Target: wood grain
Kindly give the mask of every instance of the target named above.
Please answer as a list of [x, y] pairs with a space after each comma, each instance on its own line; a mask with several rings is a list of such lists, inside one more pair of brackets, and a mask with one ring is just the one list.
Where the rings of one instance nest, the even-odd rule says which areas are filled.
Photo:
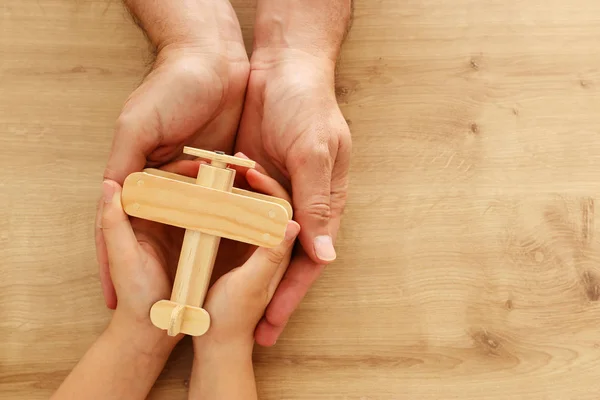
[[[167, 330], [170, 335], [174, 336], [179, 333], [183, 333], [187, 335], [198, 336], [202, 335], [210, 328], [210, 316], [207, 311], [202, 308], [185, 305], [168, 300], [160, 300], [153, 305], [150, 312], [150, 317], [153, 324], [162, 329]], [[175, 308], [176, 323], [171, 326], [171, 321]]]
[[[260, 399], [364, 400], [455, 399], [592, 400], [600, 394], [600, 249], [598, 216], [600, 164], [600, 52], [600, 2], [589, 0], [519, 1], [357, 0], [354, 19], [338, 68], [336, 91], [354, 138], [349, 199], [337, 244], [338, 258], [316, 282], [275, 347], [255, 351]], [[117, 1], [4, 0], [0, 8], [0, 283], [0, 397], [4, 399], [47, 399], [106, 325], [111, 315], [103, 305], [94, 252], [93, 219], [114, 122], [124, 101], [147, 70], [148, 46]], [[181, 342], [149, 398], [153, 399], [185, 399], [192, 354], [189, 340]], [[246, 44], [251, 47], [253, 0], [235, 0]]]
[[[293, 213], [292, 207], [288, 201], [277, 197], [270, 196], [260, 193], [242, 189], [241, 188], [233, 187], [231, 192], [240, 195], [250, 197], [279, 204], [283, 207], [288, 215], [288, 219], [292, 219]], [[147, 168], [142, 171], [150, 174], [164, 177], [189, 183], [196, 183], [194, 178], [183, 175], [176, 174], [168, 171], [152, 168]]]
[[[201, 308], [204, 302], [209, 287], [221, 237], [194, 230], [186, 229], [184, 235], [171, 295], [171, 302], [159, 301], [152, 306], [150, 316], [152, 323], [156, 326], [163, 329], [167, 326], [167, 332], [169, 336], [176, 336], [181, 333], [197, 336], [204, 334], [207, 329], [209, 320]], [[200, 165], [194, 184], [226, 193], [230, 193], [234, 183], [235, 171], [224, 167], [222, 160], [214, 159], [210, 165]], [[169, 203], [170, 199], [177, 204], [181, 203], [177, 198], [177, 181], [173, 181], [174, 185], [170, 191], [161, 190], [162, 196], [157, 193], [151, 197], [155, 205]], [[198, 195], [194, 202], [203, 203], [203, 208], [210, 209], [210, 202]], [[139, 173], [140, 177], [134, 178], [136, 187], [141, 183], [147, 182], [141, 177], [147, 173]], [[139, 210], [141, 201], [133, 193], [134, 204]], [[218, 231], [220, 227], [209, 224], [204, 226]], [[232, 204], [225, 202], [223, 206], [229, 205], [229, 214], [236, 211], [231, 208]], [[161, 181], [165, 182], [164, 178], [157, 177], [158, 189]], [[193, 187], [186, 183], [182, 186]], [[168, 221], [168, 216], [162, 218]], [[125, 189], [122, 196], [125, 197]], [[178, 193], [183, 194], [184, 190]]]
[[252, 160], [237, 157], [225, 154], [221, 154], [209, 150], [193, 148], [192, 147], [184, 146], [183, 153], [207, 160], [212, 160], [213, 166], [215, 162], [219, 162], [227, 165], [227, 164], [240, 166], [248, 168], [255, 168], [256, 162]]
[[[172, 302], [198, 307], [202, 307], [211, 280], [211, 276], [221, 237], [208, 234], [193, 230], [186, 230], [180, 252], [171, 298]], [[195, 185], [229, 193], [233, 186], [235, 171], [210, 165], [200, 165]], [[195, 201], [202, 204], [205, 209], [210, 208], [209, 201], [203, 201], [199, 195]], [[213, 230], [219, 230], [219, 226], [214, 226]], [[157, 202], [160, 196], [155, 196]], [[171, 189], [173, 196], [175, 191]], [[176, 204], [180, 203], [175, 199]]]
[[[190, 230], [207, 233], [213, 235], [259, 246], [274, 247], [282, 242], [289, 219], [287, 212], [279, 204], [211, 188], [137, 171], [129, 175], [124, 182], [122, 196], [123, 208], [128, 215]], [[233, 170], [225, 169], [224, 172], [231, 174]], [[207, 165], [202, 165], [201, 170], [206, 169]]]

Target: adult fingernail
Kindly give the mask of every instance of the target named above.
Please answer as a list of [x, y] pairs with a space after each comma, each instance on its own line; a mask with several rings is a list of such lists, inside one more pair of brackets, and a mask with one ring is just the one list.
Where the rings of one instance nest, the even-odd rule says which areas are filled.
[[106, 181], [104, 181], [102, 187], [102, 192], [103, 200], [106, 204], [111, 202], [114, 194], [115, 193], [115, 189], [113, 185]]
[[249, 157], [245, 155], [245, 154], [241, 152], [237, 152], [235, 156], [240, 158], [249, 159]]
[[288, 241], [293, 239], [298, 235], [300, 228], [299, 224], [297, 222], [293, 221], [289, 221], [286, 228], [285, 235], [285, 240]]
[[323, 235], [321, 236], [317, 236], [314, 240], [314, 246], [315, 252], [318, 258], [323, 261], [332, 261], [336, 259], [336, 254], [331, 237], [327, 235]]

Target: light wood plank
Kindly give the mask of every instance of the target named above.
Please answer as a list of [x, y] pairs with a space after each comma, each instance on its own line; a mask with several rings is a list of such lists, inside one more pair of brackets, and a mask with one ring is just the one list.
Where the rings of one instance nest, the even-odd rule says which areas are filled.
[[[188, 317], [197, 318], [197, 311], [187, 312], [190, 307], [197, 308], [202, 306], [208, 289], [221, 238], [213, 235], [193, 230], [186, 230], [184, 236], [171, 296], [171, 302], [176, 305], [168, 319], [165, 321], [163, 312], [158, 314], [154, 311], [155, 315], [152, 320], [155, 325], [162, 328], [166, 325], [169, 336], [176, 336], [181, 332]], [[235, 174], [235, 170], [207, 165], [201, 165], [198, 171], [196, 180], [194, 184], [202, 187], [224, 192], [230, 192], [233, 185]], [[190, 332], [194, 334], [203, 330], [194, 325], [194, 328], [188, 327], [184, 333]], [[213, 164], [221, 162], [218, 160], [213, 160]], [[144, 181], [137, 180], [136, 185]], [[160, 198], [152, 200], [158, 202]], [[136, 204], [140, 204], [136, 197]]]
[[124, 210], [128, 215], [201, 232], [263, 247], [274, 247], [283, 240], [288, 220], [286, 210], [277, 204], [204, 187], [140, 172], [129, 175], [123, 184], [122, 199]]
[[[285, 209], [288, 215], [288, 219], [292, 219], [293, 215], [293, 210], [291, 204], [285, 200], [280, 198], [239, 188], [233, 187], [231, 192], [240, 195], [250, 197], [279, 204]], [[145, 168], [143, 171], [149, 174], [166, 177], [167, 178], [189, 183], [195, 183], [194, 178], [155, 168]]]
[[[188, 306], [184, 306], [181, 317], [180, 324], [176, 332], [194, 336], [200, 336], [208, 331], [210, 324], [210, 316], [206, 310], [198, 307]], [[161, 300], [154, 304], [151, 309], [150, 317], [153, 324], [158, 327], [164, 330], [168, 330], [173, 310], [181, 304], [179, 303], [167, 300]]]
[[185, 146], [183, 150], [184, 153], [208, 160], [219, 162], [225, 165], [229, 164], [234, 165], [250, 168], [254, 168], [256, 164], [255, 161], [241, 158], [225, 154], [221, 154], [216, 152]]

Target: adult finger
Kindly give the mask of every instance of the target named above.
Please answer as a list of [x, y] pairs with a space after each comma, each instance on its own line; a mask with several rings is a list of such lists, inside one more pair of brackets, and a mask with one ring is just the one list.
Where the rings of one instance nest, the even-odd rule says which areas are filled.
[[[300, 303], [314, 282], [320, 275], [324, 268], [323, 263], [316, 262], [307, 255], [304, 249], [299, 249], [276, 290], [263, 318], [259, 323], [255, 331], [255, 341], [264, 346], [270, 346], [274, 344], [283, 331], [289, 319]], [[349, 131], [345, 129], [338, 138], [338, 148], [331, 178], [331, 188], [330, 201], [331, 213], [329, 221], [329, 231], [334, 242], [337, 235], [347, 196], [348, 178], [351, 150], [351, 142]]]
[[332, 173], [331, 184], [331, 191], [330, 204], [331, 208], [330, 231], [335, 242], [339, 227], [341, 218], [346, 204], [348, 193], [349, 174], [352, 145], [349, 130], [346, 129], [339, 137], [338, 142], [338, 149]]
[[284, 240], [278, 245], [272, 248], [259, 247], [240, 269], [245, 276], [245, 281], [251, 290], [260, 290], [268, 288], [271, 280], [281, 265], [289, 260], [295, 239], [300, 231], [300, 225], [294, 221], [289, 221], [287, 225]]
[[111, 279], [105, 240], [102, 231], [102, 220], [104, 202], [101, 195], [98, 203], [95, 227], [95, 238], [97, 261], [99, 265], [99, 276], [106, 307], [113, 310], [116, 308], [117, 302], [116, 292]]
[[266, 310], [264, 318], [259, 323], [255, 331], [255, 339], [258, 344], [262, 346], [273, 346], [283, 331], [291, 315], [296, 309], [308, 291], [311, 286], [323, 271], [325, 265], [314, 263], [301, 248], [298, 255], [294, 256], [284, 276], [276, 290]]
[[308, 148], [304, 154], [289, 156], [292, 161], [287, 164], [291, 179], [295, 218], [302, 227], [299, 239], [308, 256], [315, 262], [327, 264], [335, 260], [336, 256], [329, 224], [331, 216], [331, 200], [330, 196], [333, 161], [329, 150], [327, 146]]

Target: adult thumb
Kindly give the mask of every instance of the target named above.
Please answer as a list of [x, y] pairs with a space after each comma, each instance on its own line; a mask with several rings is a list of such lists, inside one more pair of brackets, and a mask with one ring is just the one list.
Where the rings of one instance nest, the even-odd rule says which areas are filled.
[[310, 154], [306, 156], [301, 164], [290, 170], [291, 184], [295, 218], [302, 228], [299, 239], [306, 253], [315, 263], [326, 264], [336, 260], [336, 254], [330, 229], [331, 211], [331, 194], [332, 162], [330, 152], [312, 149]]

